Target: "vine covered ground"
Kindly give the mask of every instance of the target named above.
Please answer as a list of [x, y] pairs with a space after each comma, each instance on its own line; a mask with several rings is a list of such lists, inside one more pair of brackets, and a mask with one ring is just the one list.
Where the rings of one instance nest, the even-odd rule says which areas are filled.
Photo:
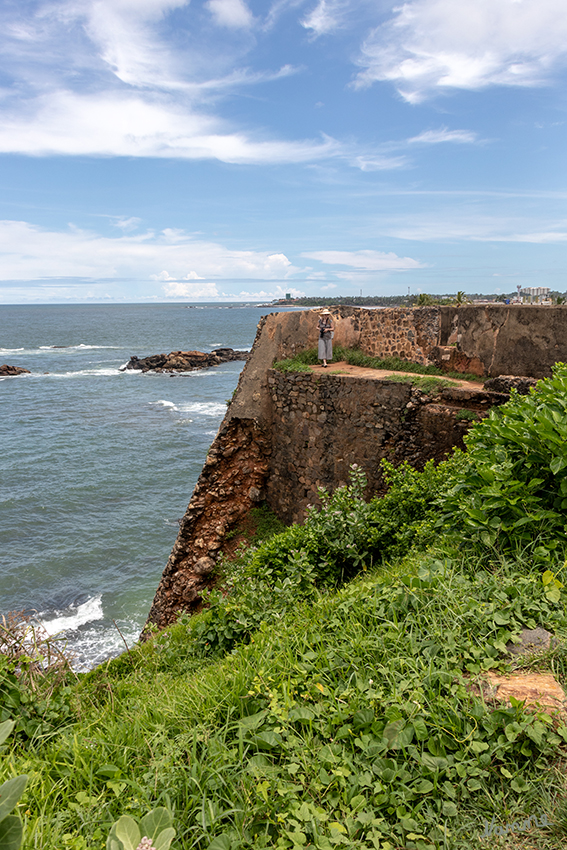
[[0, 656], [1, 722], [9, 717], [17, 723], [1, 751], [0, 782], [25, 773], [29, 779], [18, 808], [24, 826], [24, 848], [103, 850], [113, 823], [126, 814], [138, 821], [159, 806], [171, 811], [177, 850], [230, 850], [367, 848], [371, 850], [500, 847], [561, 849], [567, 840], [566, 718], [513, 700], [510, 705], [483, 698], [479, 684], [489, 671], [510, 672], [513, 660], [505, 647], [525, 628], [544, 627], [557, 638], [550, 650], [523, 663], [525, 668], [553, 673], [561, 685], [567, 682], [566, 542], [567, 472], [567, 365], [557, 364], [553, 376], [526, 396], [516, 396], [470, 430], [466, 451], [422, 471], [383, 464], [391, 488], [383, 498], [365, 499], [365, 471], [354, 467], [350, 485], [322, 497], [322, 508], [310, 510], [304, 524], [279, 531], [276, 523], [262, 522], [266, 538], [256, 538], [219, 566], [218, 587], [206, 601], [205, 609], [85, 675], [38, 673], [37, 656], [9, 653], [5, 643]]

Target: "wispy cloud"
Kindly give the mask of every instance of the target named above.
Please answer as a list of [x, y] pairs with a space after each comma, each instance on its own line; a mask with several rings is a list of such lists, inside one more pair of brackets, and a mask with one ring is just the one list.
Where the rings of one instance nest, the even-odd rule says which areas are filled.
[[[243, 130], [221, 118], [217, 109], [219, 97], [239, 88], [278, 80], [298, 72], [289, 63], [278, 69], [248, 69], [239, 63], [248, 46], [232, 36], [206, 35], [197, 13], [186, 0], [95, 0], [40, 2], [18, 14], [13, 6], [0, 11], [0, 51], [4, 55], [5, 77], [13, 82], [1, 92], [0, 151], [38, 155], [78, 155], [164, 157], [188, 159], [215, 159], [232, 163], [286, 163], [309, 162], [342, 154], [342, 146], [330, 138], [284, 140], [260, 127]], [[244, 29], [254, 23], [244, 0], [210, 0], [208, 7], [216, 22], [227, 30]], [[172, 24], [172, 12], [184, 15], [182, 27]]]
[[364, 41], [358, 60], [361, 69], [355, 85], [366, 86], [378, 81], [391, 81], [407, 101], [417, 103], [437, 90], [460, 89], [476, 90], [495, 85], [516, 86], [536, 86], [549, 82], [557, 68], [567, 60], [567, 17], [563, 0], [418, 0], [412, 0], [394, 8], [390, 20], [374, 29]]
[[44, 278], [72, 278], [153, 280], [165, 286], [167, 292], [179, 283], [183, 288], [205, 279], [284, 279], [299, 271], [282, 252], [234, 250], [218, 243], [195, 238], [181, 230], [169, 229], [110, 237], [72, 227], [64, 231], [47, 230], [23, 221], [0, 221], [0, 280], [30, 280]]
[[417, 260], [407, 257], [400, 257], [391, 251], [387, 253], [373, 250], [347, 251], [323, 250], [324, 251], [305, 252], [300, 255], [308, 259], [314, 259], [325, 264], [348, 266], [363, 271], [391, 271], [424, 268], [424, 265]]
[[545, 221], [505, 214], [492, 216], [477, 210], [465, 212], [456, 209], [440, 214], [436, 214], [429, 211], [422, 215], [410, 214], [403, 217], [394, 217], [375, 225], [383, 233], [391, 237], [420, 242], [499, 242], [545, 244], [562, 243], [567, 241], [567, 220], [563, 219]]
[[440, 144], [445, 143], [472, 144], [478, 141], [478, 133], [467, 130], [450, 130], [445, 127], [434, 130], [427, 130], [414, 137], [408, 139], [408, 144]]
[[309, 162], [342, 154], [344, 147], [332, 139], [296, 141], [254, 139], [244, 133], [226, 131], [221, 121], [210, 116], [184, 111], [174, 103], [155, 98], [149, 99], [136, 94], [113, 94], [81, 95], [66, 91], [43, 96], [28, 104], [26, 114], [16, 113], [6, 114], [0, 128], [0, 152], [14, 152], [36, 155], [52, 154], [203, 159], [211, 158], [230, 163], [288, 163]]

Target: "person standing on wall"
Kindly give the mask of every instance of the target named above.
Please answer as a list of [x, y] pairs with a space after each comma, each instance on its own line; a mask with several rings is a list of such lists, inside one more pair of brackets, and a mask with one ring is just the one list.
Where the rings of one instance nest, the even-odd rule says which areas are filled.
[[323, 361], [322, 366], [327, 368], [327, 360], [332, 360], [332, 340], [334, 332], [334, 326], [331, 315], [330, 310], [323, 310], [320, 315], [317, 326], [319, 331], [318, 348], [318, 359]]

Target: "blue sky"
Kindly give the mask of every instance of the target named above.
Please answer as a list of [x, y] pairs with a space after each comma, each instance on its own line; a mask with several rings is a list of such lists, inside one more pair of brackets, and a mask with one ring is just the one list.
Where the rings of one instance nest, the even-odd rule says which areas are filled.
[[285, 294], [325, 295], [469, 292], [510, 292], [518, 285], [567, 290], [567, 8], [564, 0], [276, 0], [5, 0], [0, 10], [0, 303], [197, 300], [263, 300]]

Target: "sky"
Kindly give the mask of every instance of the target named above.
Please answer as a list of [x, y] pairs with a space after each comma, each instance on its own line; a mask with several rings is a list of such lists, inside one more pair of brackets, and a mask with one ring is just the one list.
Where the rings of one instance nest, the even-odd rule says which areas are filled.
[[0, 18], [0, 303], [262, 301], [290, 294], [322, 296], [512, 292], [518, 286], [541, 286], [567, 291], [567, 5], [562, 0], [190, 0], [2, 0]]

